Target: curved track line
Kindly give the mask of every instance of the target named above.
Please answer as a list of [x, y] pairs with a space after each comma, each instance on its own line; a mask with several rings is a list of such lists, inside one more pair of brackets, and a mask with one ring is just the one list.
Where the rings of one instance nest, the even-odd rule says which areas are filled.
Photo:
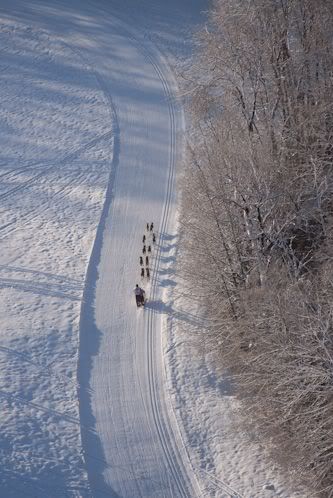
[[[170, 419], [168, 413], [164, 413], [164, 417], [161, 415], [158, 402], [160, 398], [157, 393], [155, 388], [156, 368], [156, 363], [154, 353], [156, 351], [155, 344], [155, 334], [153, 334], [153, 310], [149, 308], [147, 336], [148, 356], [148, 371], [153, 413], [156, 427], [159, 432], [162, 446], [169, 464], [169, 468], [176, 479], [177, 486], [180, 493], [185, 498], [189, 496], [186, 483], [179, 476], [177, 470], [181, 468], [183, 476], [187, 475], [189, 482], [194, 492], [192, 483], [187, 471], [183, 460], [179, 454], [177, 455], [175, 451], [168, 441], [170, 438], [170, 431], [175, 437], [175, 432], [173, 426], [176, 425], [178, 430], [187, 459], [190, 467], [196, 480], [197, 480], [196, 473], [189, 457], [178, 423], [177, 418], [173, 411], [174, 419], [174, 425]], [[173, 189], [176, 166], [176, 134], [174, 97], [170, 89], [168, 82], [161, 69], [155, 61], [153, 57], [134, 35], [133, 39], [140, 45], [159, 78], [163, 86], [164, 92], [167, 99], [171, 129], [170, 138], [170, 158], [169, 171], [166, 194], [162, 218], [159, 231], [159, 250], [156, 257], [152, 273], [153, 275], [150, 297], [153, 301], [156, 294], [158, 285], [157, 274], [160, 263], [161, 255], [161, 248], [163, 237], [167, 227], [169, 215], [171, 198]], [[172, 412], [173, 409], [171, 401], [169, 400]], [[177, 467], [175, 460], [179, 463]], [[176, 439], [174, 436], [174, 441], [176, 444]], [[154, 46], [155, 51], [158, 49]], [[163, 361], [162, 351], [161, 356]], [[198, 489], [199, 485], [197, 481]]]
[[[188, 495], [183, 481], [179, 475], [178, 469], [174, 457], [173, 450], [168, 440], [170, 436], [169, 432], [166, 427], [166, 422], [163, 418], [159, 408], [159, 397], [156, 391], [156, 384], [155, 380], [156, 376], [155, 343], [155, 336], [153, 332], [153, 324], [154, 318], [152, 310], [148, 309], [148, 316], [147, 344], [148, 350], [148, 378], [151, 397], [151, 404], [154, 420], [159, 436], [161, 444], [171, 472], [178, 489], [180, 496], [187, 497]], [[163, 74], [149, 56], [150, 61], [154, 68], [163, 86], [165, 94], [169, 102], [168, 107], [171, 130], [170, 135], [170, 157], [169, 172], [164, 210], [160, 227], [159, 248], [163, 239], [163, 234], [167, 225], [175, 168], [175, 114], [168, 85]], [[157, 291], [157, 281], [156, 277], [161, 257], [161, 250], [159, 249], [155, 262], [153, 270], [153, 284], [151, 288], [151, 297], [153, 301]], [[175, 456], [178, 461], [178, 467], [183, 466], [176, 454]]]
[[[173, 477], [181, 497], [188, 497], [187, 485], [179, 475], [178, 469], [182, 468], [182, 475], [187, 475], [183, 460], [174, 450], [172, 446], [169, 442], [170, 438], [170, 432], [174, 433], [171, 422], [166, 412], [163, 417], [159, 408], [159, 401], [160, 397], [157, 393], [156, 388], [156, 365], [155, 354], [156, 350], [155, 343], [155, 335], [153, 332], [153, 327], [154, 315], [152, 309], [148, 309], [147, 345], [148, 355], [148, 377], [152, 411], [155, 424], [163, 450]], [[158, 247], [160, 248], [163, 240], [163, 234], [166, 230], [169, 216], [170, 204], [174, 182], [176, 163], [176, 134], [174, 98], [172, 94], [167, 80], [162, 71], [152, 56], [139, 40], [132, 36], [132, 37], [143, 50], [145, 57], [153, 67], [162, 84], [166, 98], [167, 98], [170, 124], [171, 129], [170, 134], [170, 153], [169, 172], [167, 184], [167, 188], [162, 218], [159, 231], [160, 234]], [[160, 262], [161, 256], [161, 249], [159, 249], [153, 268], [153, 275], [150, 298], [153, 301], [157, 292], [158, 281], [156, 277]], [[189, 459], [190, 466], [194, 472], [193, 467]], [[176, 417], [174, 422], [178, 423]]]

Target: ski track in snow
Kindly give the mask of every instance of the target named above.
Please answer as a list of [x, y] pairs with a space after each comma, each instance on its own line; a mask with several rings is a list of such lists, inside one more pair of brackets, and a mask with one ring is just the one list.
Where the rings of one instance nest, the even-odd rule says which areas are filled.
[[[2, 463], [0, 474], [0, 498], [104, 498], [250, 497], [281, 498], [301, 496], [288, 493], [276, 471], [266, 467], [260, 451], [229, 432], [229, 393], [220, 393], [210, 369], [200, 356], [196, 360], [186, 330], [200, 326], [193, 310], [177, 298], [178, 284], [174, 271], [177, 244], [175, 180], [183, 152], [184, 117], [170, 63], [189, 49], [185, 33], [203, 18], [199, 12], [207, 7], [206, 0], [108, 0], [31, 0], [2, 0], [0, 7], [0, 138], [1, 142], [0, 167], [0, 387], [1, 421], [0, 452]], [[143, 283], [149, 296], [145, 310], [136, 309], [132, 287], [140, 281], [138, 260], [146, 222], [154, 221], [158, 241], [150, 258], [151, 280]], [[264, 482], [276, 479], [274, 491], [263, 490]]]

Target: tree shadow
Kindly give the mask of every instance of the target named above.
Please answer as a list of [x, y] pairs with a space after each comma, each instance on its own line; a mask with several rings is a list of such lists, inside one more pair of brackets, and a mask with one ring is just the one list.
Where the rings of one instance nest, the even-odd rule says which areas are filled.
[[164, 269], [159, 269], [158, 271], [158, 275], [162, 277], [164, 276], [168, 276], [175, 275], [176, 271], [174, 268], [168, 268]]
[[167, 278], [159, 280], [158, 281], [160, 287], [175, 287], [177, 284], [174, 280]]
[[221, 396], [234, 396], [235, 393], [233, 387], [231, 376], [228, 375], [228, 372], [224, 372], [223, 376], [217, 376], [215, 373], [211, 372], [207, 374], [207, 380], [208, 384], [213, 390], [218, 392]]
[[180, 321], [188, 323], [192, 325], [204, 327], [204, 323], [202, 319], [197, 315], [184, 310], [178, 309], [172, 306], [172, 304], [168, 304], [159, 299], [154, 301], [148, 301], [146, 304], [146, 308], [149, 308], [154, 313], [161, 314], [165, 314]]
[[0, 278], [0, 288], [8, 288], [15, 289], [40, 295], [45, 296], [59, 297], [60, 298], [73, 301], [80, 301], [81, 297], [81, 293], [80, 288], [76, 286], [62, 285], [58, 283], [53, 283], [30, 281], [23, 279], [4, 278]]

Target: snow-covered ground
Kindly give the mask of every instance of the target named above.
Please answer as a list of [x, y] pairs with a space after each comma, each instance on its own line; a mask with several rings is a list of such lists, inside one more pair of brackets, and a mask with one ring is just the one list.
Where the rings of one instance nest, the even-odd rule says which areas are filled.
[[[30, 0], [1, 0], [0, 7], [0, 340], [0, 457], [0, 498], [40, 497], [193, 497], [198, 496], [293, 497], [278, 472], [267, 464], [261, 449], [250, 444], [230, 426], [234, 401], [228, 385], [218, 381], [205, 355], [197, 355], [188, 330], [197, 325], [195, 315], [178, 296], [182, 293], [174, 270], [177, 251], [176, 196], [175, 181], [182, 157], [184, 118], [172, 68], [176, 57], [189, 51], [188, 34], [205, 17], [201, 13], [209, 4], [204, 0]], [[158, 240], [150, 257], [151, 280], [142, 282], [150, 299], [145, 310], [135, 308], [133, 288], [140, 279], [139, 257], [142, 245], [146, 222], [154, 222]], [[274, 485], [274, 489], [265, 489], [265, 484]]]

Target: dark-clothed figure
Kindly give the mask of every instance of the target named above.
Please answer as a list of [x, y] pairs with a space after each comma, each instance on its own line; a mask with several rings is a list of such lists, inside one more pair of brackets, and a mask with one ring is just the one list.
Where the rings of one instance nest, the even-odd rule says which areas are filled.
[[144, 298], [145, 292], [142, 288], [141, 289], [137, 283], [136, 286], [134, 290], [136, 301], [137, 307], [141, 306], [139, 305], [144, 305]]

